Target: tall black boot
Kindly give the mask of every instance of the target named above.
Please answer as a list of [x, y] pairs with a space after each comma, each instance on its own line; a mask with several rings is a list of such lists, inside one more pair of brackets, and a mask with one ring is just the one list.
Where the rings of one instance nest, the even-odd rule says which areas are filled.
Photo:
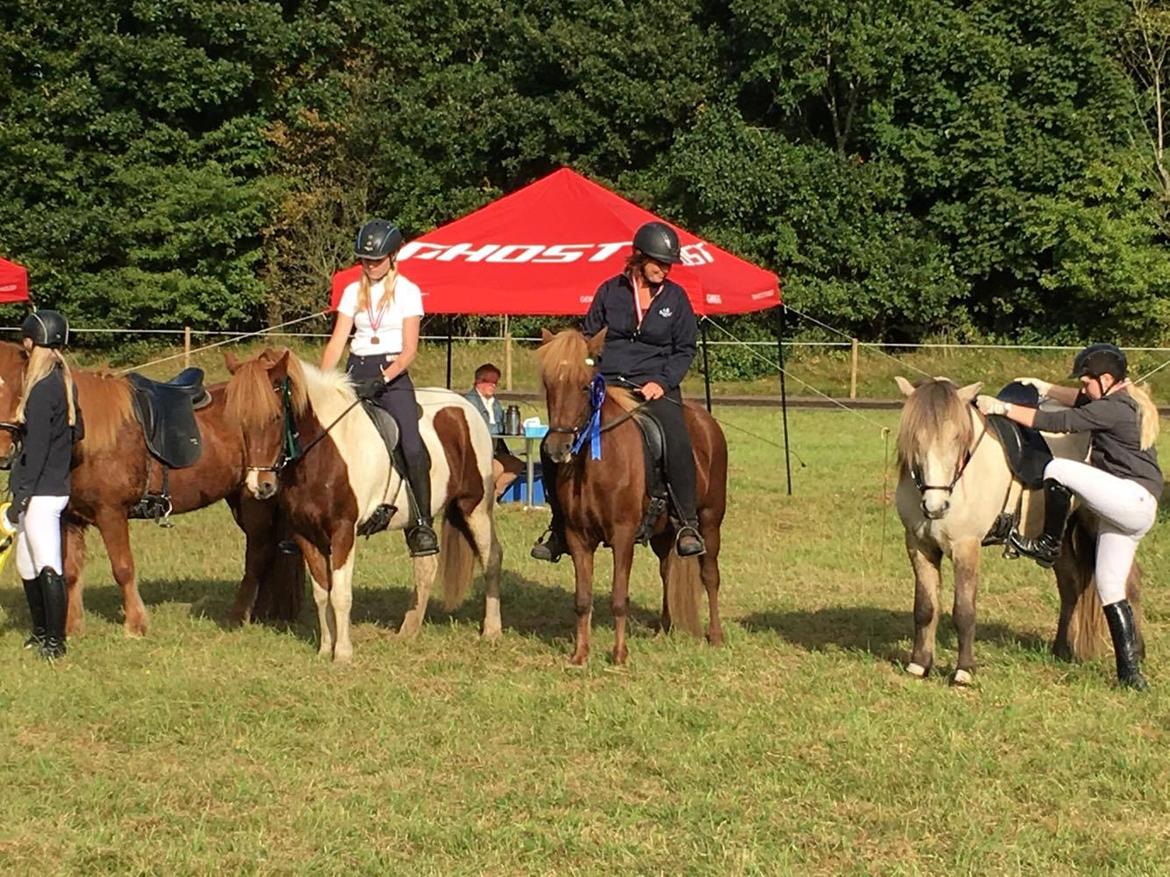
[[1009, 542], [1018, 553], [1035, 559], [1039, 565], [1045, 568], [1051, 568], [1060, 554], [1065, 528], [1071, 505], [1072, 493], [1067, 487], [1052, 479], [1046, 479], [1043, 484], [1045, 493], [1044, 528], [1042, 533], [1034, 539], [1023, 538], [1015, 529], [1009, 536]]
[[411, 523], [405, 529], [405, 536], [410, 555], [414, 557], [432, 556], [439, 553], [439, 541], [433, 526], [429, 472], [425, 457], [404, 458], [407, 475], [407, 490], [410, 507], [409, 511]]
[[46, 617], [44, 600], [40, 578], [39, 577], [32, 579], [22, 579], [24, 590], [29, 608], [32, 624], [32, 634], [24, 641], [23, 649], [40, 649], [46, 637]]
[[45, 611], [46, 635], [40, 650], [40, 656], [50, 661], [63, 657], [66, 653], [66, 637], [65, 632], [67, 605], [65, 578], [48, 567], [43, 567], [38, 577], [43, 595]]
[[564, 534], [563, 519], [556, 488], [557, 465], [548, 456], [542, 442], [541, 449], [541, 462], [545, 501], [549, 505], [552, 515], [550, 526], [531, 548], [529, 555], [535, 559], [556, 563], [567, 550]]
[[1148, 685], [1140, 670], [1140, 663], [1133, 609], [1128, 600], [1124, 599], [1103, 607], [1112, 638], [1116, 659], [1117, 675], [1120, 685], [1138, 690], [1146, 690]]

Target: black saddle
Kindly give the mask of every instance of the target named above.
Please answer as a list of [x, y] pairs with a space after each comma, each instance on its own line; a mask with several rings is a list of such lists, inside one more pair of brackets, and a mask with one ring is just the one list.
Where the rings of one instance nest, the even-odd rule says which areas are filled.
[[633, 415], [642, 432], [645, 464], [646, 491], [650, 501], [636, 536], [637, 541], [645, 544], [652, 534], [656, 521], [669, 507], [669, 489], [666, 464], [666, 442], [662, 425], [646, 410], [640, 409]]
[[[1024, 427], [1005, 417], [991, 415], [986, 419], [1003, 446], [1013, 475], [1028, 489], [1042, 488], [1044, 469], [1053, 458], [1051, 450], [1038, 430]], [[1039, 394], [1035, 387], [1013, 382], [1004, 387], [997, 395], [997, 399], [1014, 404], [1036, 408], [1039, 403]]]
[[198, 461], [203, 450], [195, 411], [210, 404], [210, 395], [203, 385], [204, 372], [198, 368], [187, 368], [169, 382], [158, 382], [136, 373], [127, 375], [133, 390], [133, 405], [136, 417], [142, 427], [147, 447], [154, 456], [169, 468], [185, 468]]
[[373, 401], [368, 399], [363, 399], [362, 407], [373, 423], [384, 443], [388, 454], [394, 459], [399, 440], [399, 428], [393, 417], [388, 412]]

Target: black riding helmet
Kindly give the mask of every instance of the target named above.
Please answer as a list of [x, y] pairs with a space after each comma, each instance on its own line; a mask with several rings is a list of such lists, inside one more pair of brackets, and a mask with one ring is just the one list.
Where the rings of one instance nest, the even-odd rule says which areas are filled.
[[396, 253], [401, 247], [404, 241], [402, 233], [389, 221], [382, 219], [373, 219], [364, 224], [359, 231], [355, 243], [355, 256], [361, 259], [377, 260]]
[[60, 313], [54, 310], [37, 310], [27, 316], [21, 324], [21, 338], [30, 338], [35, 346], [50, 348], [60, 348], [68, 345], [69, 328], [65, 317]]
[[1109, 343], [1095, 343], [1085, 348], [1076, 355], [1070, 377], [1077, 378], [1084, 376], [1098, 378], [1108, 373], [1117, 381], [1123, 381], [1127, 374], [1127, 359], [1125, 353], [1116, 345]]
[[652, 221], [641, 226], [635, 234], [632, 243], [635, 250], [656, 261], [666, 264], [677, 264], [681, 262], [680, 247], [678, 236], [674, 230], [664, 223], [657, 221]]

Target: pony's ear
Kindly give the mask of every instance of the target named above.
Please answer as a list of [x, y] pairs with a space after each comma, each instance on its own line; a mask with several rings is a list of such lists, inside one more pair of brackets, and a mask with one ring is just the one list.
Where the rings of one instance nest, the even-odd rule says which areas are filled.
[[604, 341], [609, 327], [603, 327], [599, 332], [589, 339], [587, 347], [590, 357], [595, 358], [600, 354], [604, 346]]
[[271, 379], [274, 384], [284, 380], [288, 373], [289, 357], [292, 352], [286, 349], [278, 359], [273, 355], [274, 362], [267, 368]]
[[229, 373], [234, 375], [238, 370], [242, 364], [238, 358], [230, 351], [225, 351], [224, 356], [224, 361]]
[[983, 386], [983, 382], [977, 382], [963, 387], [957, 391], [957, 394], [962, 401], [966, 403], [972, 402], [979, 393]]
[[555, 336], [552, 332], [547, 329], [542, 327], [541, 334], [541, 346], [547, 344], [552, 341]]
[[901, 376], [895, 376], [895, 381], [899, 389], [905, 397], [909, 397], [914, 393], [915, 389], [913, 385], [908, 380]]

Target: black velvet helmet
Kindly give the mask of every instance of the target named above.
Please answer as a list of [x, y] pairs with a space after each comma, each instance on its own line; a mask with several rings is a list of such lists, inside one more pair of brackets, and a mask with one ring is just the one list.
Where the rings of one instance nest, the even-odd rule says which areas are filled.
[[1127, 374], [1127, 359], [1125, 353], [1116, 345], [1109, 343], [1096, 343], [1085, 348], [1076, 355], [1070, 377], [1075, 378], [1086, 376], [1097, 378], [1109, 373], [1116, 381], [1124, 380]]
[[664, 264], [677, 264], [681, 262], [680, 247], [679, 240], [676, 232], [666, 224], [658, 221], [653, 221], [643, 225], [638, 229], [633, 238], [633, 248], [648, 257]]
[[377, 260], [396, 253], [402, 247], [404, 240], [402, 233], [389, 221], [382, 219], [373, 219], [364, 224], [359, 231], [356, 239], [354, 252], [355, 256], [361, 259]]
[[62, 314], [54, 310], [37, 310], [27, 316], [22, 323], [21, 330], [22, 338], [30, 338], [35, 346], [51, 348], [60, 348], [68, 345], [69, 330], [68, 323]]

